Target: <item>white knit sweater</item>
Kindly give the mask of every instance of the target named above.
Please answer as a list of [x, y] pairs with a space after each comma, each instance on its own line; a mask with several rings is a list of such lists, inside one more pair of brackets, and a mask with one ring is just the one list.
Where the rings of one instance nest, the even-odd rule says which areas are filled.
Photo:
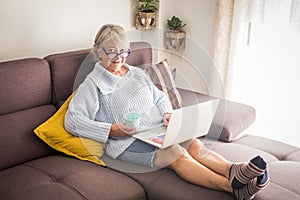
[[138, 68], [127, 65], [128, 71], [126, 75], [122, 77], [114, 75], [108, 71], [98, 62], [93, 70], [79, 87], [76, 93], [72, 99], [65, 117], [65, 129], [74, 135], [92, 139], [106, 144], [106, 154], [115, 159], [136, 139], [130, 136], [122, 138], [110, 137], [109, 135], [112, 124], [122, 122], [123, 113], [132, 112], [137, 112], [141, 113], [141, 119], [140, 123], [141, 127], [149, 127], [154, 126], [162, 122], [162, 114], [172, 111], [172, 107], [167, 97], [162, 91], [158, 90], [148, 77], [145, 75], [144, 71]]

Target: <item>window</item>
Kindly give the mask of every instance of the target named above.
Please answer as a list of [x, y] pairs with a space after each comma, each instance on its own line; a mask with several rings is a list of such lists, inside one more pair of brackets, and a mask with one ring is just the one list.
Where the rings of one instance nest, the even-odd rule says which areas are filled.
[[295, 145], [300, 146], [300, 76], [300, 1], [296, 0], [254, 0], [242, 1], [242, 0], [235, 3], [234, 17], [232, 39], [232, 50], [230, 55], [228, 97], [233, 100], [246, 103], [255, 107], [257, 112], [257, 117], [255, 122], [250, 129], [248, 133], [267, 137]]

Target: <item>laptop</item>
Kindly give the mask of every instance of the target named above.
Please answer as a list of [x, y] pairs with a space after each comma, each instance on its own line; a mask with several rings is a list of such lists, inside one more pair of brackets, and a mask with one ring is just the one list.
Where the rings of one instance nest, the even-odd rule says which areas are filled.
[[171, 146], [177, 144], [187, 141], [191, 139], [203, 136], [207, 134], [208, 132], [215, 114], [219, 103], [218, 99], [212, 100], [181, 108], [173, 111], [171, 117], [169, 121], [169, 125], [166, 127], [162, 125], [159, 127], [132, 135], [134, 137], [140, 140], [157, 147], [163, 149]]

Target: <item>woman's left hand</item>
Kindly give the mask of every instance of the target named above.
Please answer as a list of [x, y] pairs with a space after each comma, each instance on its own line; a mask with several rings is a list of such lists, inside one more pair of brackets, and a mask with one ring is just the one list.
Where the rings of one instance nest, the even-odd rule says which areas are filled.
[[165, 113], [163, 116], [164, 125], [167, 126], [168, 126], [171, 115], [171, 113]]
[[112, 124], [110, 132], [110, 136], [119, 137], [126, 137], [126, 136], [135, 134], [137, 131], [138, 130], [134, 127], [132, 127], [126, 126], [123, 122], [119, 122], [121, 123]]

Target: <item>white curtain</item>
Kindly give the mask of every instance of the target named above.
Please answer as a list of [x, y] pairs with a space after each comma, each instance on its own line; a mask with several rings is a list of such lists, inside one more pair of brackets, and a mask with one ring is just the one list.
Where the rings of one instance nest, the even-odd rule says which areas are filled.
[[223, 85], [224, 91], [225, 89], [224, 93], [226, 93], [226, 88], [228, 69], [229, 57], [231, 37], [232, 25], [233, 14], [234, 0], [217, 0], [216, 2], [215, 25], [214, 30], [213, 47], [212, 58], [214, 62], [220, 76]]
[[300, 81], [299, 77], [300, 73], [300, 34], [300, 0], [235, 0], [233, 13], [229, 57], [227, 68], [226, 81], [227, 91], [226, 95], [229, 99], [249, 104], [256, 108], [257, 114], [256, 120], [249, 130], [250, 133], [264, 136], [300, 146], [300, 118], [298, 116], [300, 112]]
[[300, 34], [300, 1], [298, 0], [292, 0], [292, 4], [290, 16], [292, 17], [290, 18], [292, 26], [296, 32]]

